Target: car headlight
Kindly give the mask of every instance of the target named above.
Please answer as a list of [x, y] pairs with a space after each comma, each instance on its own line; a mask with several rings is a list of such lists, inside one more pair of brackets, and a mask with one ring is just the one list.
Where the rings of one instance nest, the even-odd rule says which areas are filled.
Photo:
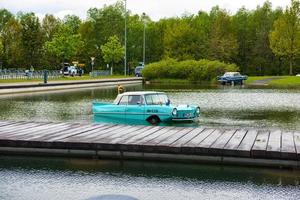
[[199, 117], [200, 113], [200, 107], [197, 107], [196, 109], [196, 113]]
[[175, 116], [177, 115], [177, 109], [175, 107], [172, 112], [172, 115]]

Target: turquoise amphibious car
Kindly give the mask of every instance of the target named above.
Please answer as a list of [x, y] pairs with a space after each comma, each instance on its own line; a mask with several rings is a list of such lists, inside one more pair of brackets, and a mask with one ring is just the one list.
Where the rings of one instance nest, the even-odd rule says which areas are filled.
[[133, 120], [146, 121], [152, 124], [156, 124], [160, 122], [181, 121], [195, 121], [199, 117], [200, 113], [200, 107], [193, 105], [182, 105], [176, 106], [172, 105], [169, 99], [165, 93], [162, 92], [144, 91], [141, 92], [126, 92], [122, 94], [119, 94], [113, 103], [95, 102], [94, 101], [92, 110], [93, 110], [94, 117], [100, 117], [115, 120], [115, 119], [122, 120]]

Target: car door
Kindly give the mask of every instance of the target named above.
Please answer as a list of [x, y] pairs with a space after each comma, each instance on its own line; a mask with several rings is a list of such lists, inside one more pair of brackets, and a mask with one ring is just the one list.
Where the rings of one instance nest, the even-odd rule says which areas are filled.
[[145, 116], [146, 120], [148, 117], [154, 116], [152, 115], [158, 116], [161, 121], [165, 120], [169, 118], [170, 118], [170, 112], [171, 114], [170, 107], [166, 105], [160, 98], [158, 94], [147, 94], [149, 95], [145, 95], [146, 107], [145, 112]]
[[126, 122], [127, 121], [131, 122], [129, 121], [141, 120], [145, 120], [144, 114], [145, 110], [145, 106], [143, 98], [141, 95], [129, 95], [128, 98], [128, 102], [125, 113]]
[[128, 95], [123, 95], [125, 96], [122, 96], [117, 105], [116, 104], [113, 108], [114, 117], [119, 119], [124, 120], [126, 119], [126, 109], [128, 102]]

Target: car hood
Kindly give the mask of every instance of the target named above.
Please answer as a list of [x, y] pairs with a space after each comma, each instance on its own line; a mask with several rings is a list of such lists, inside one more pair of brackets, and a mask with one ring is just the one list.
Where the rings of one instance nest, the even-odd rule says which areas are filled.
[[195, 110], [197, 106], [193, 105], [177, 105], [179, 106], [174, 106], [174, 109], [175, 107], [178, 111], [183, 110]]

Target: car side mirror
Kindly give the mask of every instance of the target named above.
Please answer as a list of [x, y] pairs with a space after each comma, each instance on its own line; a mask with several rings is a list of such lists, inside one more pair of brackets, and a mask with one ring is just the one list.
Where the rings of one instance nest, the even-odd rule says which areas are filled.
[[170, 105], [171, 102], [170, 99], [168, 99], [166, 104], [167, 106]]

